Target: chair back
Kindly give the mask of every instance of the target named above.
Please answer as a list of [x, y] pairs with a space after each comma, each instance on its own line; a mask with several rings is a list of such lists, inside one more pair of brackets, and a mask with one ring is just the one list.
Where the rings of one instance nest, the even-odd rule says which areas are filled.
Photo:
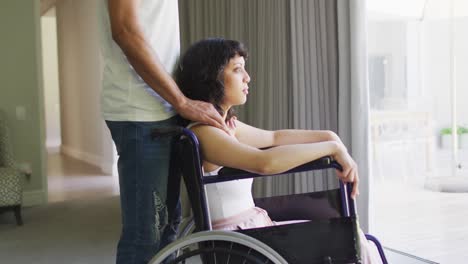
[[8, 129], [6, 122], [6, 116], [4, 112], [0, 110], [0, 207], [14, 210], [18, 225], [22, 225], [21, 213], [20, 212], [20, 207], [22, 203], [23, 183], [23, 174], [19, 169], [15, 167], [14, 159], [13, 158], [11, 144], [9, 136]]
[[1, 110], [0, 111], [0, 167], [12, 167], [14, 166], [14, 162], [13, 158], [12, 151], [7, 124], [6, 123], [6, 117], [5, 113]]

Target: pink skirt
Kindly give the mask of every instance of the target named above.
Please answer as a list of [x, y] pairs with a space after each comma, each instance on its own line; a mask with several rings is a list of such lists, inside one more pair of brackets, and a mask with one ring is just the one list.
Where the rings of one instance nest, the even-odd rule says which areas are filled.
[[212, 226], [214, 230], [238, 230], [254, 228], [265, 227], [269, 226], [282, 225], [295, 223], [305, 222], [309, 220], [302, 220], [284, 221], [278, 222], [272, 221], [265, 210], [257, 207], [254, 207], [250, 209], [238, 214], [224, 219], [218, 220], [212, 222]]
[[226, 218], [218, 220], [212, 222], [212, 226], [214, 230], [238, 230], [275, 225], [268, 215], [266, 211], [262, 209], [257, 207], [253, 207], [253, 208], [233, 216]]

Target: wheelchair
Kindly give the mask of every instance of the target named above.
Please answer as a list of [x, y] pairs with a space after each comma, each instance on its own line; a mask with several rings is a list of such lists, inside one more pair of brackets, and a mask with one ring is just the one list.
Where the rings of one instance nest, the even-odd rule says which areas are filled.
[[[206, 185], [221, 182], [257, 177], [266, 177], [266, 175], [260, 175], [236, 169], [224, 167], [214, 176], [203, 176], [201, 155], [197, 138], [190, 130], [182, 127], [173, 127], [155, 130], [152, 136], [175, 136], [174, 153], [171, 158], [171, 181], [178, 186], [182, 176], [185, 183], [188, 197], [191, 205], [193, 220], [185, 222], [181, 227], [178, 239], [165, 247], [148, 263], [152, 264], [167, 263], [171, 264], [180, 263], [241, 263], [310, 264], [361, 263], [357, 219], [354, 200], [350, 197], [352, 185], [340, 182], [339, 188], [325, 191], [255, 199], [256, 206], [265, 209], [273, 221], [308, 220], [290, 224], [231, 231], [216, 231], [212, 229], [206, 193]], [[297, 167], [281, 174], [330, 169], [341, 169], [341, 166], [328, 156]], [[383, 263], [387, 262], [382, 246], [376, 238], [366, 234], [366, 238], [374, 243], [378, 250]]]

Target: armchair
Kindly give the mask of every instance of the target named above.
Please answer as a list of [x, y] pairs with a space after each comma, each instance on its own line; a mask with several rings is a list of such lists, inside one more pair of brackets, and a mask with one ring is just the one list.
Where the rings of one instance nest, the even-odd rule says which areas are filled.
[[13, 211], [16, 219], [17, 225], [22, 225], [23, 223], [21, 215], [22, 195], [23, 188], [22, 183], [22, 179], [23, 173], [16, 167], [13, 159], [11, 145], [10, 145], [8, 132], [5, 115], [0, 110], [0, 213], [6, 211]]

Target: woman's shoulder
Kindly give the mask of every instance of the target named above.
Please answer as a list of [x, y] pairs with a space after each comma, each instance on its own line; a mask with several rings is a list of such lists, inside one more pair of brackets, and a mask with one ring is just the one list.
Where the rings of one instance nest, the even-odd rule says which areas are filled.
[[216, 134], [223, 130], [216, 128], [218, 127], [211, 126], [204, 123], [198, 122], [191, 122], [190, 124], [186, 126], [186, 128], [191, 130], [192, 131], [198, 136], [201, 134], [206, 134], [206, 133], [210, 134], [214, 133]]
[[197, 126], [204, 125], [206, 125], [200, 122], [190, 122], [186, 127], [187, 129], [191, 129]]
[[190, 124], [185, 127], [191, 130], [198, 136], [202, 134], [207, 134], [211, 135], [218, 134], [228, 135], [235, 137], [236, 131], [236, 126], [232, 127], [228, 125], [229, 133], [219, 128], [199, 122], [191, 122]]
[[196, 133], [196, 132], [201, 131], [221, 131], [223, 130], [219, 129], [218, 128], [204, 123], [198, 122], [191, 122], [190, 124], [186, 126], [186, 128], [191, 130]]

